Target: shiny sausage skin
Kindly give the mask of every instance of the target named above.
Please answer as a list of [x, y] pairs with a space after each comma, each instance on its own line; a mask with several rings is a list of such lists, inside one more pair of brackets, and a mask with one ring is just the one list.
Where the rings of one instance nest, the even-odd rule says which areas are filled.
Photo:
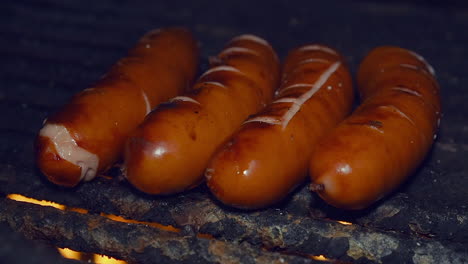
[[420, 56], [408, 50], [396, 47], [384, 46], [372, 50], [361, 63], [357, 77], [362, 103], [351, 116], [342, 122], [332, 133], [322, 140], [315, 150], [310, 163], [311, 189], [328, 203], [336, 207], [346, 209], [364, 209], [393, 190], [415, 171], [429, 151], [435, 137], [440, 118], [440, 104], [439, 89], [432, 67]]
[[152, 31], [146, 34], [126, 56], [118, 61], [97, 83], [75, 95], [67, 105], [47, 119], [36, 140], [36, 153], [37, 165], [50, 181], [56, 184], [71, 187], [75, 186], [82, 180], [91, 180], [95, 175], [108, 169], [119, 157], [125, 140], [129, 133], [133, 130], [143, 121], [146, 114], [159, 103], [185, 91], [191, 84], [195, 77], [198, 64], [198, 49], [196, 41], [188, 30], [181, 28], [167, 28]]
[[169, 102], [161, 105], [155, 109], [129, 138], [126, 143], [124, 156], [124, 174], [127, 178], [137, 189], [150, 194], [170, 194], [180, 192], [191, 188], [199, 184], [203, 179], [203, 172], [211, 156], [218, 146], [237, 129], [245, 118], [258, 111], [271, 100], [279, 78], [279, 64], [276, 54], [270, 45], [264, 40], [251, 35], [242, 35], [231, 40], [218, 56], [210, 60], [215, 64], [198, 79], [192, 92], [174, 98]]
[[259, 113], [250, 117], [242, 126], [213, 157], [205, 173], [207, 184], [213, 193], [219, 200], [228, 205], [245, 209], [252, 209], [265, 207], [281, 200], [299, 184], [306, 179], [309, 159], [317, 141], [342, 120], [351, 110], [353, 99], [352, 81], [348, 70], [342, 58], [336, 51], [321, 45], [306, 45], [293, 50], [289, 53], [284, 64], [281, 87], [274, 101]]

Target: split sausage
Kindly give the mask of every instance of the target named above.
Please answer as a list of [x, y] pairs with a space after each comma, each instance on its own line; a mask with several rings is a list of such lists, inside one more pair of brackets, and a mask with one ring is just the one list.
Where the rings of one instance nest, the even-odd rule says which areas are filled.
[[262, 111], [246, 120], [238, 132], [215, 154], [206, 171], [207, 184], [215, 196], [225, 204], [239, 208], [250, 209], [265, 207], [281, 200], [299, 184], [306, 179], [309, 159], [316, 142], [327, 133], [347, 115], [351, 110], [353, 99], [352, 83], [349, 71], [340, 55], [334, 50], [322, 45], [305, 45], [290, 52], [285, 61], [283, 68], [282, 84], [274, 101]]
[[118, 158], [121, 152], [123, 144], [128, 135], [157, 104], [185, 91], [191, 84], [196, 74], [198, 54], [198, 47], [191, 33], [184, 28], [167, 28], [152, 31], [146, 34], [126, 56], [118, 61], [97, 83], [75, 95], [67, 105], [46, 120], [36, 140], [36, 153], [37, 165], [50, 181], [56, 184], [71, 187], [75, 186], [82, 180], [91, 180], [95, 175], [108, 169]]

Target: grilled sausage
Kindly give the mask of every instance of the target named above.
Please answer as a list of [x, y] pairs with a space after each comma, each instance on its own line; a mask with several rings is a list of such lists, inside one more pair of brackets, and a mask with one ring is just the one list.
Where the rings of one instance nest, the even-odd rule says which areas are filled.
[[279, 78], [279, 65], [277, 57], [271, 46], [264, 40], [252, 35], [242, 35], [231, 40], [225, 48], [212, 61], [215, 65], [203, 74], [194, 86], [193, 92], [174, 98], [169, 102], [161, 105], [155, 109], [129, 138], [126, 143], [124, 157], [124, 174], [127, 178], [137, 189], [150, 194], [170, 194], [180, 192], [198, 185], [203, 179], [203, 172], [211, 156], [217, 147], [230, 135], [236, 130], [247, 116], [260, 110], [264, 105], [270, 101]]
[[108, 169], [119, 157], [124, 142], [129, 133], [133, 130], [143, 121], [146, 114], [159, 103], [185, 91], [186, 87], [190, 87], [196, 73], [198, 54], [198, 47], [191, 33], [184, 28], [166, 28], [152, 31], [146, 34], [126, 56], [118, 61], [97, 83], [75, 95], [67, 105], [47, 119], [36, 140], [36, 149], [37, 165], [50, 181], [56, 184], [71, 187], [76, 185], [82, 180], [91, 180], [95, 175]]
[[343, 119], [351, 110], [353, 99], [352, 83], [349, 71], [345, 65], [341, 56], [334, 50], [321, 45], [306, 45], [290, 52], [283, 67], [282, 83], [275, 100], [261, 112], [249, 118], [233, 136], [213, 157], [205, 173], [207, 184], [215, 196], [224, 203], [238, 208], [251, 209], [264, 207], [272, 204], [282, 199], [298, 185], [306, 179], [309, 159], [317, 141]]
[[350, 117], [345, 120], [324, 139], [315, 150], [310, 163], [311, 189], [331, 205], [345, 209], [361, 209], [367, 207], [393, 190], [407, 178], [420, 164], [428, 152], [435, 138], [440, 118], [440, 107], [439, 87], [436, 81], [432, 67], [420, 56], [408, 50], [396, 47], [384, 46], [371, 51], [361, 64], [358, 73], [358, 84], [363, 102]]

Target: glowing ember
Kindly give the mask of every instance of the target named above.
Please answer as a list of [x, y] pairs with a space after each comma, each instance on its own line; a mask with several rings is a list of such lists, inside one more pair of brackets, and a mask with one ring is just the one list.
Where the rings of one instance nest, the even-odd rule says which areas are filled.
[[351, 222], [341, 221], [336, 221], [339, 223], [343, 225], [352, 225], [352, 223]]
[[169, 225], [168, 226], [153, 222], [148, 222], [140, 221], [129, 219], [124, 218], [120, 216], [109, 214], [101, 213], [100, 215], [110, 219], [114, 221], [129, 223], [142, 224], [158, 228], [166, 231], [175, 232], [180, 232], [180, 229]]
[[67, 211], [78, 212], [76, 213], [87, 214], [88, 212], [88, 210], [83, 208], [68, 207], [67, 210]]
[[329, 261], [331, 260], [327, 258], [323, 255], [319, 255], [317, 256], [312, 256], [311, 258], [315, 260], [322, 261]]
[[209, 240], [214, 239], [216, 238], [214, 236], [210, 234], [198, 233], [197, 236], [199, 238], [206, 239], [211, 239]]
[[37, 200], [32, 198], [26, 197], [22, 195], [18, 194], [10, 194], [6, 196], [8, 197], [6, 198], [17, 201], [30, 203], [39, 205], [44, 206], [50, 206], [61, 210], [65, 210], [65, 205], [62, 205], [54, 202], [41, 200]]

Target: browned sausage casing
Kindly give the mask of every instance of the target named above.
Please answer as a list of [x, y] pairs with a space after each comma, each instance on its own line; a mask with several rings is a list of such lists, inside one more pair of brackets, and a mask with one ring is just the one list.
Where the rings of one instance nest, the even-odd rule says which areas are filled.
[[319, 45], [306, 45], [290, 52], [286, 59], [283, 69], [282, 83], [276, 100], [259, 113], [249, 118], [225, 145], [215, 154], [206, 171], [207, 184], [215, 196], [224, 203], [239, 208], [252, 209], [268, 206], [282, 199], [299, 184], [306, 179], [308, 164], [311, 153], [317, 141], [343, 119], [351, 110], [353, 99], [352, 81], [349, 72], [340, 55], [335, 51], [327, 47]]
[[101, 80], [91, 87], [75, 95], [67, 105], [47, 119], [36, 140], [37, 165], [50, 181], [59, 185], [71, 187], [77, 185], [82, 179], [87, 180], [94, 178], [96, 174], [108, 169], [116, 160], [121, 152], [123, 144], [128, 134], [142, 122], [146, 114], [159, 103], [185, 91], [191, 84], [196, 74], [198, 55], [198, 47], [191, 33], [184, 28], [167, 28], [148, 32], [129, 52], [127, 56], [119, 60]]
[[393, 190], [407, 178], [420, 164], [428, 152], [435, 138], [440, 118], [440, 107], [439, 87], [435, 79], [432, 67], [420, 56], [408, 50], [396, 47], [384, 46], [372, 50], [359, 66], [358, 83], [363, 102], [351, 116], [344, 121], [329, 135], [323, 139], [315, 150], [310, 163], [311, 189], [315, 191], [328, 203], [336, 207], [347, 209], [363, 209], [378, 200]]
[[180, 192], [198, 185], [203, 179], [203, 172], [211, 156], [217, 147], [236, 130], [245, 118], [259, 110], [270, 101], [279, 78], [279, 64], [276, 54], [270, 45], [262, 39], [251, 35], [243, 35], [233, 39], [219, 55], [212, 60], [217, 64], [202, 75], [194, 86], [193, 92], [173, 98], [170, 102], [161, 105], [155, 109], [129, 138], [126, 143], [125, 154], [124, 174], [135, 187], [144, 192], [151, 194], [168, 194]]

